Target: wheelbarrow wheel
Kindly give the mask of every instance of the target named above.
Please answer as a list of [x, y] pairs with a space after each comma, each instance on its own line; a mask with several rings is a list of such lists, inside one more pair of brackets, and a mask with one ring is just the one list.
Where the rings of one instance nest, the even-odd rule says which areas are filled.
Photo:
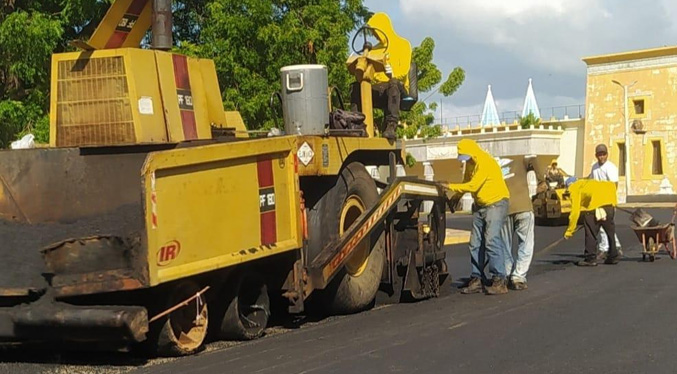
[[655, 240], [653, 237], [649, 237], [647, 241], [647, 246], [646, 250], [650, 253], [648, 254], [650, 263], [655, 261], [655, 253], [657, 253], [659, 249], [659, 245]]

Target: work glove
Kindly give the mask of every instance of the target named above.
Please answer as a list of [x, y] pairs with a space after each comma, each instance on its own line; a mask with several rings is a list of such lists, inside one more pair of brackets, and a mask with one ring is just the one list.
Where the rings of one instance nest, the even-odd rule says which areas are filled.
[[602, 208], [596, 208], [595, 211], [595, 215], [596, 221], [605, 221], [607, 217], [606, 211]]

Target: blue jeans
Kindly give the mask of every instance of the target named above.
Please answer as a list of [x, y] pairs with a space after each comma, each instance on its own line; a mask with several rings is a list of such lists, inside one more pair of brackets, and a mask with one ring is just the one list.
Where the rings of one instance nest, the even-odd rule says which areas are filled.
[[[507, 274], [513, 281], [526, 282], [526, 276], [530, 266], [533, 255], [534, 245], [534, 214], [531, 210], [527, 212], [522, 212], [509, 215], [501, 232], [502, 237], [506, 251], [505, 258], [505, 266]], [[512, 253], [513, 235], [517, 234], [517, 251], [515, 259]]]
[[475, 206], [473, 209], [473, 220], [469, 246], [471, 257], [471, 277], [485, 278], [484, 267], [488, 266], [488, 274], [489, 278], [497, 277], [506, 279], [505, 260], [505, 250], [503, 241], [501, 237], [501, 231], [507, 218], [508, 206], [508, 199], [503, 199], [498, 202], [488, 206], [483, 207]]

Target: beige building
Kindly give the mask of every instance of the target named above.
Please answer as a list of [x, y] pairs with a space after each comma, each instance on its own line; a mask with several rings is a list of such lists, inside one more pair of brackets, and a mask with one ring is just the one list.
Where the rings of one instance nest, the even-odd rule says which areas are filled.
[[[674, 199], [672, 186], [677, 184], [677, 47], [660, 48], [589, 57], [583, 59], [587, 66], [586, 103], [584, 149], [584, 167], [586, 174], [595, 160], [594, 149], [596, 144], [603, 143], [609, 147], [609, 157], [619, 168], [621, 179], [619, 186], [619, 200], [624, 201], [626, 197], [625, 180], [626, 170], [625, 157], [629, 155], [630, 175], [628, 201], [640, 201], [648, 198], [661, 199]], [[626, 119], [624, 114], [627, 109], [629, 133], [628, 145], [625, 137]]]

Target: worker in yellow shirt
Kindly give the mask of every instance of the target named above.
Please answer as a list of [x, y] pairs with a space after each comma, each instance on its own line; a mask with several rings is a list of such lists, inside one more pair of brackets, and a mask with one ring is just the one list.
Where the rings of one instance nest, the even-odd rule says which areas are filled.
[[486, 278], [484, 270], [486, 257], [491, 284], [486, 287], [486, 293], [491, 295], [504, 294], [508, 292], [507, 287], [504, 244], [501, 238], [501, 230], [507, 218], [509, 193], [500, 166], [492, 156], [480, 148], [474, 140], [464, 139], [458, 143], [458, 159], [466, 163], [466, 171], [464, 179], [464, 183], [447, 185], [450, 191], [458, 194], [471, 193], [474, 199], [472, 228], [469, 246], [471, 254], [471, 277], [468, 283], [460, 291], [465, 294], [480, 293], [484, 289], [482, 280]]
[[583, 224], [585, 231], [585, 259], [576, 264], [580, 266], [597, 266], [596, 255], [601, 226], [609, 240], [609, 252], [604, 264], [618, 264], [620, 257], [614, 238], [615, 234], [615, 225], [614, 221], [615, 207], [617, 205], [616, 186], [613, 182], [588, 179], [578, 180], [574, 177], [569, 177], [566, 182], [571, 201], [571, 212], [569, 218], [569, 224], [564, 236], [567, 239], [573, 236], [580, 215], [583, 214]]

